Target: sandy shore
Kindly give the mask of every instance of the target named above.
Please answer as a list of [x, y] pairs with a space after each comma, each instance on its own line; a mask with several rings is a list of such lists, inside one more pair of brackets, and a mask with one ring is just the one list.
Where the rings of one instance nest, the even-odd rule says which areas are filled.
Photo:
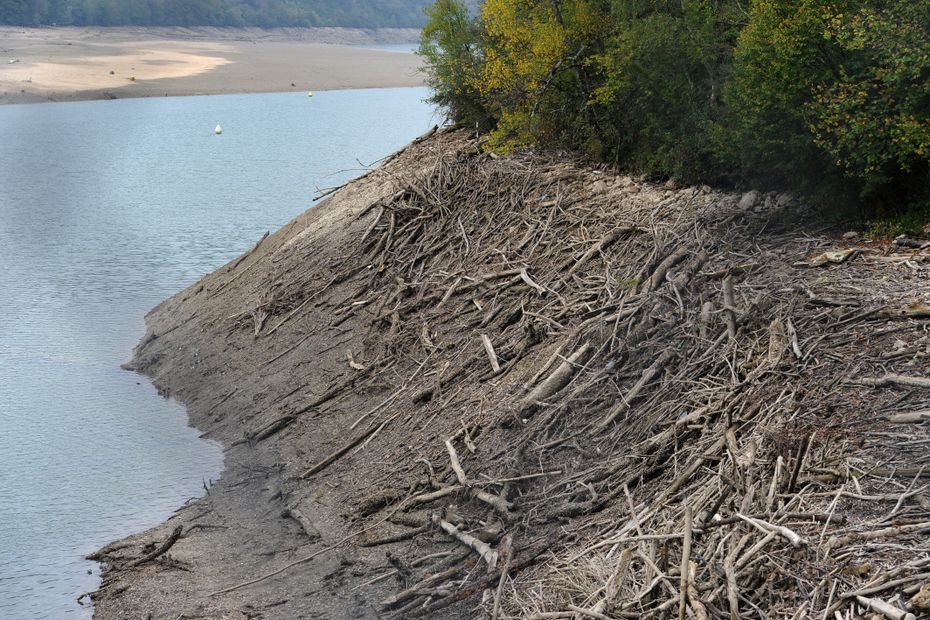
[[1, 27], [0, 32], [0, 103], [12, 103], [184, 95], [321, 90], [352, 88], [417, 86], [423, 83], [417, 56], [358, 47], [367, 44], [396, 43], [415, 40], [416, 31], [399, 29], [372, 31], [345, 29], [282, 29], [265, 31], [256, 29], [102, 28], [58, 28], [32, 29]]

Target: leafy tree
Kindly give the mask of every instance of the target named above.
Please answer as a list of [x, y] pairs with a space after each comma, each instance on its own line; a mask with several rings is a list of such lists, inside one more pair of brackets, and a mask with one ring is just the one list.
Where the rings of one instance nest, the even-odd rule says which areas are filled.
[[930, 9], [930, 3], [899, 1], [886, 4], [880, 11], [876, 6], [864, 7], [857, 12], [839, 11], [834, 7], [827, 13], [825, 35], [835, 42], [844, 58], [837, 79], [818, 85], [808, 106], [811, 130], [815, 142], [847, 176], [861, 181], [863, 195], [885, 202], [900, 200], [905, 191], [926, 204], [930, 196]]
[[758, 0], [736, 47], [733, 78], [728, 88], [729, 125], [723, 129], [725, 159], [747, 179], [797, 187], [842, 201], [859, 199], [876, 207], [927, 200], [930, 156], [930, 3], [905, 0]]
[[836, 206], [857, 201], [878, 210], [900, 204], [930, 210], [930, 2], [903, 0], [751, 0], [748, 13], [742, 0], [485, 0], [479, 20], [471, 19], [458, 1], [440, 0], [432, 10], [423, 48], [437, 101], [461, 121], [490, 120], [492, 148], [505, 150], [523, 145], [566, 147], [659, 177], [749, 183], [800, 190], [827, 198]]
[[[569, 0], [514, 2], [507, 0], [484, 0], [482, 22], [488, 41], [485, 64], [480, 74], [477, 86], [488, 104], [491, 112], [499, 120], [493, 144], [505, 149], [530, 141], [546, 143], [561, 142], [557, 135], [571, 133], [577, 126], [574, 120], [579, 108], [585, 105], [581, 99], [583, 90], [575, 86], [580, 57], [571, 58], [572, 39], [569, 31], [575, 26], [574, 9], [583, 7], [584, 1]], [[555, 123], [551, 122], [550, 111], [560, 106], [567, 115]]]
[[426, 11], [428, 20], [422, 32], [419, 53], [424, 59], [428, 67], [428, 81], [433, 91], [432, 101], [445, 108], [456, 121], [469, 124], [476, 124], [487, 128], [490, 118], [484, 107], [478, 86], [480, 73], [484, 64], [482, 35], [478, 22], [472, 15], [467, 5], [459, 0], [439, 0]]
[[5, 23], [13, 25], [22, 26], [36, 25], [36, 3], [32, 0], [3, 0], [0, 4], [0, 23]]
[[818, 85], [828, 83], [834, 78], [841, 59], [835, 46], [824, 36], [821, 0], [758, 0], [753, 3], [749, 22], [741, 33], [736, 47], [732, 77], [726, 87], [726, 99], [730, 109], [726, 124], [719, 129], [720, 149], [726, 162], [742, 177], [755, 181], [783, 185], [805, 185], [808, 178], [830, 179], [837, 176], [826, 155], [816, 146], [810, 130], [807, 105]]
[[693, 182], [712, 171], [717, 160], [712, 138], [714, 124], [722, 113], [721, 93], [732, 61], [732, 52], [742, 19], [736, 2], [704, 0], [622, 2], [615, 0], [612, 15], [614, 27], [605, 51], [595, 59], [605, 81], [595, 95], [602, 127], [606, 127], [615, 160], [632, 168]]

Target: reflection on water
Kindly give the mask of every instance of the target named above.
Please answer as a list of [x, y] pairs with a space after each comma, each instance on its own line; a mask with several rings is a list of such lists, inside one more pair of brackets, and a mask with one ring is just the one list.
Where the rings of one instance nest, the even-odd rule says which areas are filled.
[[[335, 185], [358, 174], [360, 167], [387, 154], [429, 128], [433, 119], [422, 88], [317, 93], [313, 99], [297, 94], [280, 94], [148, 99], [0, 107], [0, 513], [0, 618], [89, 617], [74, 600], [98, 584], [96, 565], [81, 558], [107, 542], [157, 524], [219, 475], [223, 457], [218, 445], [198, 438], [178, 404], [160, 398], [146, 379], [119, 369], [143, 331], [143, 315], [161, 300], [250, 247], [264, 231], [276, 229], [308, 206], [317, 188]], [[212, 135], [217, 122], [225, 128], [222, 136]]]

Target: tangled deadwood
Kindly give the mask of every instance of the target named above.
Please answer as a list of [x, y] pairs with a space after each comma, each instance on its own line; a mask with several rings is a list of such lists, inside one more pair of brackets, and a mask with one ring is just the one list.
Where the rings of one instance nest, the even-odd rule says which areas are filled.
[[[280, 399], [280, 424], [268, 419], [247, 437], [253, 441], [290, 432], [306, 417], [339, 428], [327, 453], [308, 456], [292, 494], [362, 471], [367, 488], [354, 501], [360, 544], [410, 556], [386, 575], [403, 575], [405, 588], [382, 601], [382, 612], [400, 618], [433, 617], [443, 609], [472, 614], [479, 604], [490, 617], [581, 618], [822, 618], [869, 609], [890, 618], [907, 618], [906, 603], [929, 580], [930, 462], [927, 314], [902, 311], [928, 303], [928, 249], [861, 245], [790, 227], [798, 204], [768, 195], [755, 204], [705, 187], [674, 191], [536, 154], [492, 159], [471, 141], [440, 136], [428, 142], [420, 172], [393, 179], [393, 189], [358, 213], [359, 236], [323, 276], [312, 263], [291, 263], [271, 275], [251, 325], [239, 314], [235, 325], [277, 339], [312, 306], [330, 313], [330, 328], [356, 324], [343, 347], [341, 374], [326, 392], [311, 399], [297, 389]], [[338, 404], [348, 393], [375, 393], [370, 409], [339, 414]], [[416, 544], [454, 544], [457, 552], [415, 557]], [[807, 260], [840, 249], [843, 261]]]

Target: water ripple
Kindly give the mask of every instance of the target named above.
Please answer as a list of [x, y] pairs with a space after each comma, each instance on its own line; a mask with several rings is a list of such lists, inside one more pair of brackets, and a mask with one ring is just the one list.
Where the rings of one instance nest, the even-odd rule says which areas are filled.
[[[75, 604], [76, 597], [100, 583], [96, 565], [81, 558], [111, 540], [154, 526], [190, 497], [201, 495], [203, 481], [218, 477], [223, 454], [217, 444], [199, 439], [180, 406], [159, 396], [146, 379], [118, 369], [144, 331], [143, 316], [154, 305], [245, 250], [265, 231], [276, 229], [306, 208], [317, 188], [345, 181], [360, 161], [375, 161], [427, 129], [433, 119], [422, 88], [321, 93], [312, 99], [293, 94], [173, 98], [0, 107], [0, 460], [0, 619], [89, 618], [90, 611]], [[222, 137], [211, 134], [217, 121], [225, 128]]]

